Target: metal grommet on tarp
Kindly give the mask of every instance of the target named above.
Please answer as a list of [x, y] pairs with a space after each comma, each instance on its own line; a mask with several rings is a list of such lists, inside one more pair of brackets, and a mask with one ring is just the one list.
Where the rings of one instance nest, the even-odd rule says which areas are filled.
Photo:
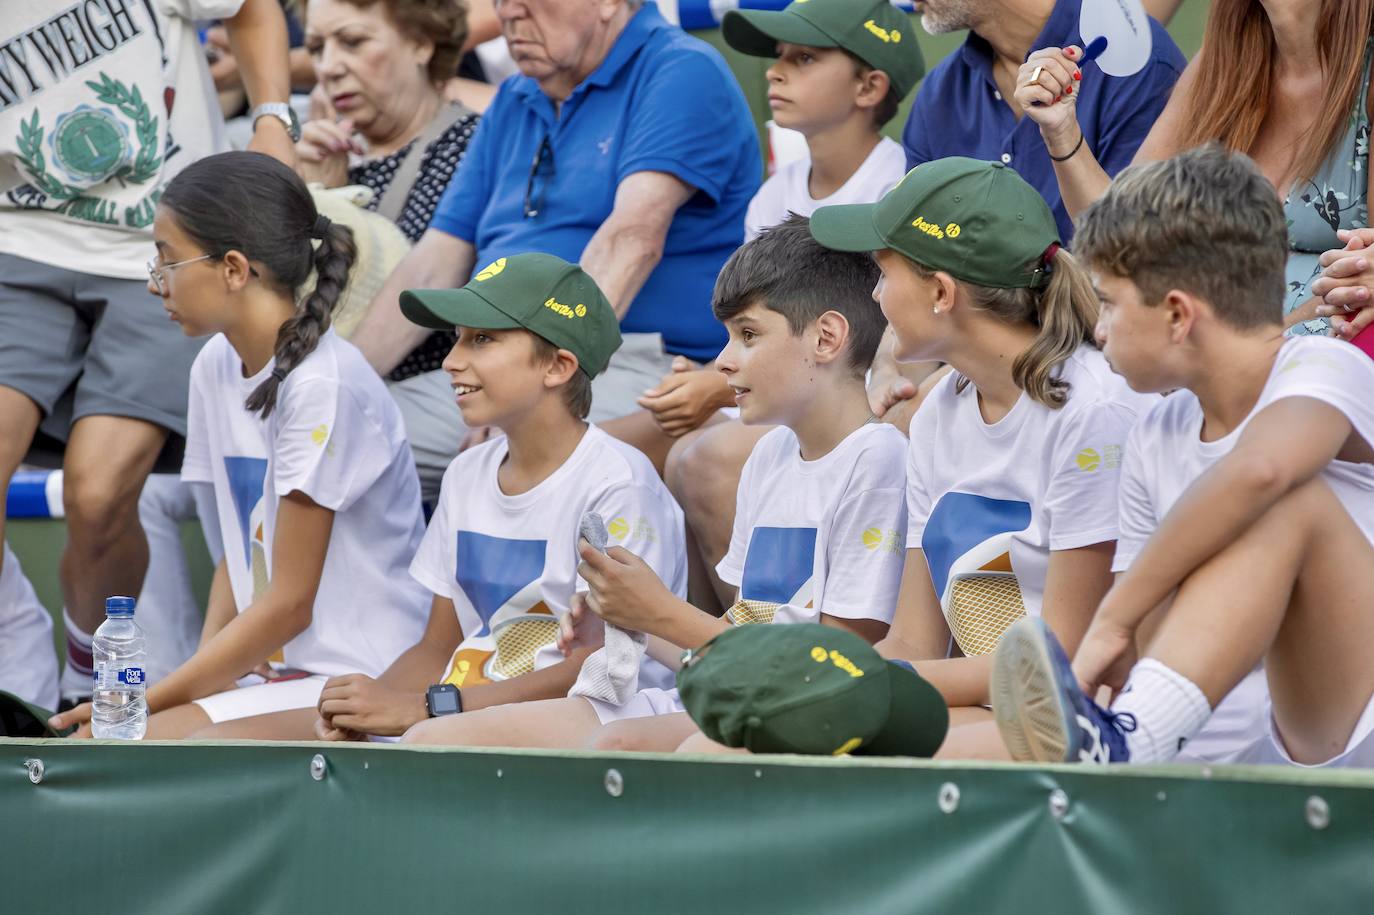
[[960, 788], [952, 782], [945, 782], [939, 790], [937, 801], [939, 809], [945, 814], [952, 814], [957, 810], [960, 802]]
[[1061, 820], [1065, 817], [1069, 810], [1070, 802], [1068, 795], [1063, 789], [1057, 788], [1050, 792], [1048, 803], [1050, 814], [1057, 820]]
[[328, 766], [326, 758], [321, 754], [316, 754], [312, 759], [310, 765], [310, 773], [312, 778], [316, 781], [322, 781], [327, 774]]
[[1313, 795], [1307, 799], [1305, 807], [1305, 815], [1308, 825], [1315, 830], [1323, 830], [1327, 828], [1330, 822], [1330, 811], [1328, 803], [1322, 797]]
[[33, 758], [25, 760], [25, 767], [27, 771], [29, 780], [32, 784], [36, 785], [40, 784], [43, 780], [45, 772], [45, 767], [42, 759]]
[[620, 772], [615, 769], [610, 769], [606, 771], [603, 782], [607, 794], [613, 797], [619, 797], [623, 794], [624, 786], [623, 778]]

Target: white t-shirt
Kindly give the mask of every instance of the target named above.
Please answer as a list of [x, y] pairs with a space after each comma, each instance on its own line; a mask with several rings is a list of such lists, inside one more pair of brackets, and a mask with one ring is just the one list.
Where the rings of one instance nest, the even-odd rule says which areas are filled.
[[[1159, 397], [1133, 393], [1094, 347], [1083, 345], [1061, 367], [1059, 377], [1071, 385], [1065, 406], [1052, 410], [1023, 394], [1007, 415], [991, 426], [983, 420], [973, 385], [958, 393], [955, 374], [945, 377], [932, 390], [912, 420], [907, 479], [909, 522], [907, 548], [924, 550], [937, 598], [944, 599], [952, 571], [977, 557], [974, 567], [997, 567], [997, 558], [1006, 553], [1020, 588], [1027, 613], [1039, 616], [1051, 551], [1068, 550], [1118, 539], [1117, 495], [1123, 447], [1132, 425]], [[998, 556], [983, 556], [991, 544]]]
[[241, 360], [223, 334], [210, 339], [197, 358], [191, 371], [187, 444], [181, 477], [188, 482], [213, 483], [227, 565], [237, 608], [242, 612], [270, 581], [274, 526], [280, 499], [297, 490], [336, 514], [310, 626], [283, 648], [286, 665], [329, 676], [357, 672], [376, 677], [420, 638], [428, 615], [429, 595], [405, 573], [423, 535], [423, 517], [416, 471], [398, 408], [383, 383], [359, 352], [331, 330], [279, 387], [277, 406], [265, 422], [242, 407], [246, 398], [276, 367], [273, 360], [252, 378], [243, 377]]
[[185, 165], [223, 148], [223, 120], [194, 21], [233, 17], [243, 0], [4, 0], [0, 14], [0, 252], [80, 272], [119, 278], [142, 279], [151, 250], [153, 213], [164, 186]]
[[[577, 539], [582, 514], [594, 510], [606, 521], [612, 546], [621, 546], [643, 559], [674, 594], [685, 598], [687, 575], [683, 513], [644, 454], [591, 425], [566, 463], [529, 491], [511, 497], [500, 490], [497, 472], [509, 453], [504, 436], [458, 455], [445, 473], [438, 504], [409, 572], [434, 594], [452, 599], [464, 637], [439, 681], [462, 687], [500, 680], [526, 671], [509, 659], [534, 652], [532, 669], [543, 669], [563, 660], [549, 644], [553, 637], [550, 622], [568, 611], [573, 594], [588, 588], [578, 575]], [[671, 674], [660, 664], [647, 658], [641, 671], [641, 684], [657, 686], [671, 682]], [[529, 636], [521, 636], [515, 627], [525, 623]], [[509, 630], [513, 643], [502, 637]]]
[[[1173, 506], [1192, 483], [1235, 446], [1251, 418], [1271, 404], [1286, 397], [1309, 397], [1329, 404], [1342, 412], [1361, 436], [1374, 444], [1374, 406], [1364, 394], [1374, 386], [1374, 363], [1358, 349], [1342, 341], [1311, 335], [1288, 339], [1282, 347], [1257, 402], [1245, 420], [1227, 436], [1209, 443], [1200, 439], [1204, 413], [1196, 396], [1187, 390], [1170, 395], [1140, 420], [1127, 442], [1120, 494], [1121, 529], [1113, 570], [1119, 573], [1128, 569]], [[1215, 709], [1204, 729], [1189, 742], [1181, 758], [1190, 761], [1231, 762], [1255, 742], [1267, 740], [1267, 685], [1261, 667], [1246, 677]], [[1374, 543], [1374, 465], [1333, 461], [1321, 474], [1367, 537]]]
[[789, 212], [808, 217], [823, 206], [872, 203], [882, 198], [906, 174], [906, 157], [902, 146], [891, 139], [884, 137], [859, 168], [842, 187], [828, 197], [819, 200], [812, 197], [809, 188], [811, 161], [809, 157], [785, 165], [762, 186], [751, 201], [746, 214], [746, 241], [756, 238], [762, 231], [786, 221]]
[[904, 454], [907, 441], [891, 424], [870, 423], [853, 432], [828, 454], [814, 461], [803, 461], [795, 433], [781, 426], [759, 440], [743, 469], [738, 490], [736, 515], [729, 552], [716, 568], [723, 581], [739, 588], [741, 599], [782, 605], [773, 618], [774, 623], [818, 622], [822, 613], [845, 619], [872, 619], [890, 623], [894, 614], [903, 566], [902, 533], [906, 524]]

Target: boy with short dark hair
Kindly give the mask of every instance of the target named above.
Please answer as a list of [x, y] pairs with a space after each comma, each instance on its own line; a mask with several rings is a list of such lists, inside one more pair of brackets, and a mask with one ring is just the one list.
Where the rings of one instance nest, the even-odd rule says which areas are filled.
[[[1079, 222], [1077, 251], [1093, 267], [1103, 304], [1097, 335], [1113, 368], [1140, 392], [1180, 389], [1155, 407], [1134, 429], [1124, 454], [1117, 584], [1104, 598], [1071, 666], [1052, 635], [1036, 620], [1019, 621], [1004, 637], [994, 660], [993, 707], [1007, 747], [1020, 760], [1152, 763], [1174, 759], [1203, 729], [1216, 706], [1262, 659], [1271, 697], [1268, 725], [1239, 761], [1337, 767], [1374, 765], [1374, 616], [1367, 605], [1374, 583], [1374, 412], [1366, 393], [1374, 386], [1374, 362], [1346, 342], [1319, 337], [1284, 338], [1282, 316], [1287, 234], [1283, 211], [1271, 185], [1248, 158], [1213, 145], [1125, 172]], [[1152, 613], [1157, 627], [1145, 658], [1136, 662], [1136, 634]], [[1090, 701], [1101, 684], [1118, 691], [1108, 711]]]
[[[581, 573], [590, 591], [572, 613], [573, 630], [565, 633], [564, 646], [598, 639], [602, 621], [650, 635], [650, 652], [669, 663], [680, 650], [700, 646], [733, 623], [820, 622], [855, 632], [872, 643], [886, 634], [900, 585], [905, 508], [905, 438], [893, 427], [872, 421], [862, 377], [885, 324], [871, 293], [878, 271], [869, 256], [828, 251], [812, 240], [806, 220], [796, 216], [739, 249], [721, 272], [713, 305], [731, 337], [717, 363], [736, 395], [745, 424], [778, 424], [754, 449], [740, 483], [733, 540], [719, 571], [724, 580], [738, 588], [738, 600], [723, 621], [696, 608], [666, 588], [656, 572], [630, 549], [612, 548], [604, 555], [583, 543]], [[620, 705], [580, 697], [509, 707], [418, 727], [407, 740], [469, 745], [581, 747], [586, 741], [629, 748], [671, 750], [695, 732], [674, 691], [650, 686]]]

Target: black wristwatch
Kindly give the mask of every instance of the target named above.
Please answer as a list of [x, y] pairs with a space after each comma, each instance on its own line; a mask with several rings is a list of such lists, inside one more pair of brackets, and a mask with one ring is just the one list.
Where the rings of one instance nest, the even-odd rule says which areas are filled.
[[426, 694], [426, 703], [428, 714], [431, 718], [447, 715], [460, 714], [463, 710], [461, 696], [459, 688], [451, 684], [440, 684], [429, 687]]

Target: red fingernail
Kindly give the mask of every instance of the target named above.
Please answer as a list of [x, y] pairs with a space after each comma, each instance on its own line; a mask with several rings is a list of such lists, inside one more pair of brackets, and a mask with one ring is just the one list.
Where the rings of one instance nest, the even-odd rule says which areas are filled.
[[1075, 71], [1073, 78], [1074, 80], [1078, 81], [1082, 79], [1081, 71]]
[[1066, 48], [1064, 52], [1067, 56], [1071, 59], [1075, 57], [1075, 51], [1071, 48]]
[[1071, 85], [1065, 88], [1065, 95], [1071, 95], [1073, 91], [1073, 86]]

